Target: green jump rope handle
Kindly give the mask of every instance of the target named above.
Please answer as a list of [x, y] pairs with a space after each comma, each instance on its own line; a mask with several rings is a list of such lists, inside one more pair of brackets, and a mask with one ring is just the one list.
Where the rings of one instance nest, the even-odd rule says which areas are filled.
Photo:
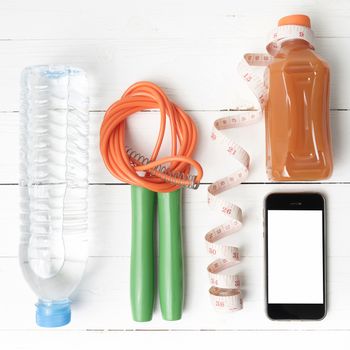
[[159, 288], [160, 303], [163, 319], [171, 321], [181, 319], [182, 314], [184, 294], [183, 279], [183, 258], [181, 225], [181, 190], [168, 193], [158, 193], [158, 208], [159, 230], [159, 266], [158, 270]]
[[131, 186], [132, 208], [132, 233], [131, 254], [130, 277], [130, 291], [132, 314], [134, 321], [143, 322], [152, 320], [154, 300], [154, 225], [155, 205], [156, 193], [144, 188], [136, 186]]

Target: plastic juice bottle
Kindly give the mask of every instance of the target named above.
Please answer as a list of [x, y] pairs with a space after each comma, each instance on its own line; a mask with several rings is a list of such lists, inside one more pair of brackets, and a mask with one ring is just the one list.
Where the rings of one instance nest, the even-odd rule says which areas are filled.
[[[316, 54], [313, 48], [307, 41], [300, 39], [293, 39], [284, 41], [278, 54], [274, 57], [267, 70], [267, 76], [269, 91], [267, 104], [265, 108], [266, 136], [266, 151], [267, 171], [270, 179], [278, 181], [287, 181], [318, 180], [327, 178], [331, 175], [333, 167], [329, 114], [329, 68], [326, 62]], [[280, 19], [278, 25], [296, 25], [310, 28], [310, 18], [304, 15], [292, 15]]]

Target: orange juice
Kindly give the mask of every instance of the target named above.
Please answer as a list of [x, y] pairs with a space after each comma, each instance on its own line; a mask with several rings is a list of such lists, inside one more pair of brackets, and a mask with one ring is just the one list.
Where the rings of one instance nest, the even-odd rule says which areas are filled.
[[[267, 170], [269, 178], [276, 181], [290, 181], [319, 180], [327, 178], [331, 175], [333, 166], [329, 114], [329, 68], [326, 62], [316, 54], [313, 48], [307, 41], [300, 39], [291, 39], [283, 42], [280, 51], [272, 60], [267, 70], [267, 77], [269, 90], [267, 103], [264, 110], [266, 126], [266, 153]], [[310, 27], [310, 19], [303, 15], [286, 16], [279, 21], [279, 25], [299, 25]]]

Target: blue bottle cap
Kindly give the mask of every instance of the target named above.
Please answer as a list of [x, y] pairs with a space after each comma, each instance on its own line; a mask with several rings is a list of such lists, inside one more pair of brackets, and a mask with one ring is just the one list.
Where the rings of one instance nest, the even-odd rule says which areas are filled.
[[71, 309], [70, 305], [71, 303], [69, 299], [67, 299], [56, 301], [45, 301], [40, 299], [36, 305], [37, 308], [36, 313], [36, 322], [38, 326], [51, 328], [63, 326], [69, 323], [71, 319]]

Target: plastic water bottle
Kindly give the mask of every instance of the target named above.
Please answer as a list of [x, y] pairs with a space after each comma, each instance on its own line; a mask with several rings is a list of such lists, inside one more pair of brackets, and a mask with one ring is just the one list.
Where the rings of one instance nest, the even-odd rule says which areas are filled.
[[45, 65], [28, 67], [22, 73], [22, 83], [20, 125], [21, 132], [20, 153], [21, 233], [19, 252], [20, 265], [26, 280], [39, 299], [36, 305], [36, 321], [39, 326], [48, 327], [58, 327], [70, 322], [71, 314], [69, 297], [76, 288], [83, 275], [87, 259], [87, 204], [88, 182], [88, 91], [86, 74], [80, 69], [62, 65], [51, 66]]

